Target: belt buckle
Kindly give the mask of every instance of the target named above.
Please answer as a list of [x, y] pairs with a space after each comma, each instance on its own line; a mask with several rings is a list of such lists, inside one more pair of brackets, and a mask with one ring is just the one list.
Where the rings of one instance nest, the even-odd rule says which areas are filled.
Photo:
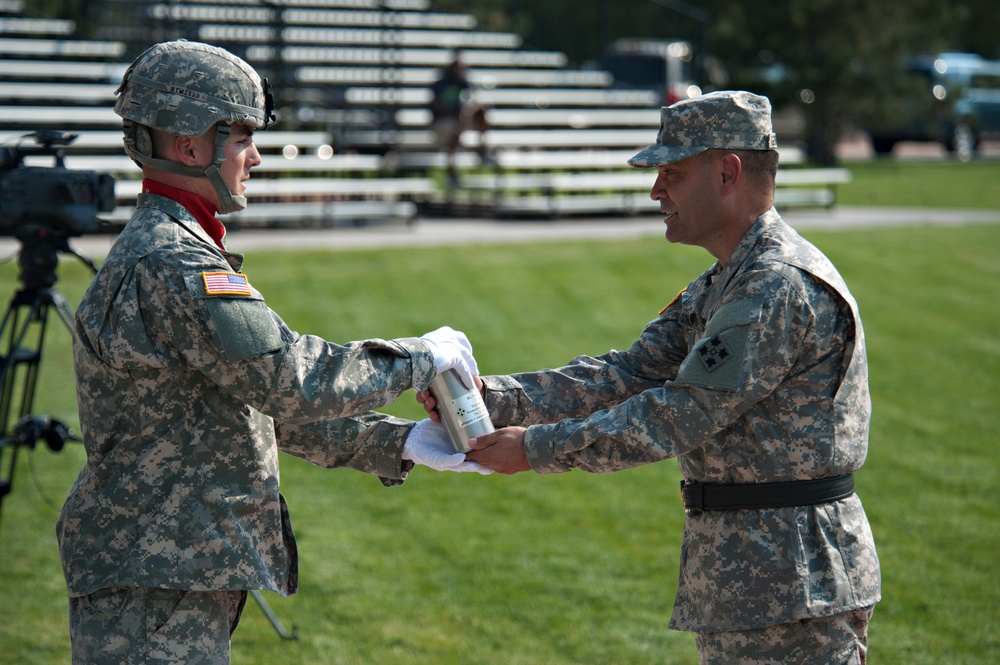
[[691, 515], [696, 515], [704, 510], [704, 485], [696, 481], [685, 480], [681, 480], [681, 498], [686, 514]]

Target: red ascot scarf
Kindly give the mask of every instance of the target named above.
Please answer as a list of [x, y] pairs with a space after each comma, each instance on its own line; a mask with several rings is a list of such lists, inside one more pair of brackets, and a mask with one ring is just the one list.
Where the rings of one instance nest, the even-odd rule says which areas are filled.
[[195, 218], [206, 232], [212, 238], [219, 248], [224, 249], [223, 240], [226, 230], [223, 224], [216, 217], [217, 209], [210, 201], [199, 195], [189, 191], [178, 189], [151, 179], [143, 179], [142, 184], [142, 192], [158, 195], [173, 200], [187, 209]]

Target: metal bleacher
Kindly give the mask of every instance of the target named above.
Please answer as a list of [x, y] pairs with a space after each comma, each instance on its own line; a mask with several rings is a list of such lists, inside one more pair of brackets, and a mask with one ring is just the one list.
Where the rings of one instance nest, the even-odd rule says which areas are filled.
[[[115, 222], [129, 216], [142, 173], [122, 154], [120, 120], [111, 110], [115, 90], [129, 62], [151, 42], [183, 37], [215, 44], [239, 54], [273, 82], [278, 103], [278, 126], [254, 136], [265, 159], [249, 183], [247, 210], [227, 218], [229, 225], [327, 225], [413, 219], [420, 210], [488, 215], [547, 215], [656, 211], [647, 194], [652, 178], [625, 166], [626, 158], [653, 140], [659, 121], [659, 99], [650, 92], [618, 87], [608, 72], [572, 68], [563, 53], [526, 48], [517, 34], [481, 31], [471, 15], [435, 12], [428, 0], [208, 0], [198, 1], [108, 0], [95, 35], [80, 36], [72, 20], [24, 18], [24, 0], [0, 0], [0, 146], [36, 129], [60, 129], [79, 135], [66, 149], [66, 166], [111, 172], [117, 178]], [[459, 187], [444, 186], [444, 155], [437, 150], [430, 127], [430, 86], [459, 49], [480, 100], [488, 109], [488, 132], [465, 132], [458, 160], [461, 176]], [[836, 185], [844, 180], [844, 173], [808, 169], [786, 174], [782, 168], [778, 202], [788, 205], [833, 205]], [[782, 165], [789, 166], [801, 160], [799, 151], [782, 150]], [[489, 163], [483, 164], [477, 150], [481, 143], [489, 147]]]

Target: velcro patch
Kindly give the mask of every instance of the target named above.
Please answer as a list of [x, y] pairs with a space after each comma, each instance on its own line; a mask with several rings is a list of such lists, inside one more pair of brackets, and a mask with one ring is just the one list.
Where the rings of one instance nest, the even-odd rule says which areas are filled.
[[703, 338], [697, 341], [679, 368], [676, 380], [679, 384], [687, 384], [721, 390], [736, 391], [745, 383], [750, 364], [748, 360], [750, 338], [753, 325], [760, 316], [761, 308], [757, 299], [746, 299], [728, 303], [720, 307], [707, 323]]
[[252, 291], [247, 278], [245, 274], [230, 272], [219, 271], [217, 272], [203, 272], [202, 277], [204, 282], [206, 295], [235, 295], [252, 296]]

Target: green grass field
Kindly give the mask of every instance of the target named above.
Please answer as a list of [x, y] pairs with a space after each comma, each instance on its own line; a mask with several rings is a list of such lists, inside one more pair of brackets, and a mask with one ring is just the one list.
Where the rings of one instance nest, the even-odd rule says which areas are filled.
[[838, 201], [841, 205], [910, 206], [993, 209], [1000, 208], [1000, 189], [997, 185], [1000, 174], [1000, 162], [993, 160], [974, 161], [968, 163], [933, 161], [904, 161], [889, 159], [870, 161], [847, 162], [843, 166], [852, 172], [852, 182], [839, 188]]
[[[298, 624], [300, 640], [282, 642], [251, 600], [233, 642], [235, 665], [314, 664], [696, 664], [693, 638], [666, 629], [676, 585], [682, 512], [677, 492], [678, 470], [673, 461], [601, 477], [577, 472], [548, 477], [528, 473], [513, 477], [440, 474], [418, 467], [404, 486], [385, 490], [374, 478], [347, 470], [325, 471], [283, 456], [282, 478], [299, 541], [302, 590], [292, 599], [265, 596], [286, 627]], [[1000, 657], [1000, 579], [993, 558], [1000, 549], [1000, 456], [996, 453], [1000, 374], [1000, 224], [806, 233], [838, 265], [860, 303], [868, 337], [874, 410], [869, 461], [858, 476], [859, 492], [871, 520], [883, 566], [883, 600], [870, 627], [871, 661], [875, 664], [991, 664]], [[337, 340], [415, 335], [444, 323], [467, 331], [484, 374], [558, 365], [576, 355], [626, 347], [679, 289], [711, 263], [703, 249], [667, 245], [661, 236], [641, 240], [354, 252], [251, 252], [245, 267], [255, 285], [293, 328]], [[4, 499], [0, 519], [0, 665], [68, 663], [65, 593], [53, 534], [59, 507], [83, 459], [80, 445], [55, 454], [43, 447], [19, 453], [13, 492]], [[76, 423], [68, 332], [52, 319], [35, 410]], [[84, 267], [68, 257], [60, 265], [59, 289], [75, 304], [89, 278]], [[18, 269], [10, 263], [0, 266], [0, 295], [13, 293]], [[389, 410], [412, 418], [422, 414], [409, 393]]]

